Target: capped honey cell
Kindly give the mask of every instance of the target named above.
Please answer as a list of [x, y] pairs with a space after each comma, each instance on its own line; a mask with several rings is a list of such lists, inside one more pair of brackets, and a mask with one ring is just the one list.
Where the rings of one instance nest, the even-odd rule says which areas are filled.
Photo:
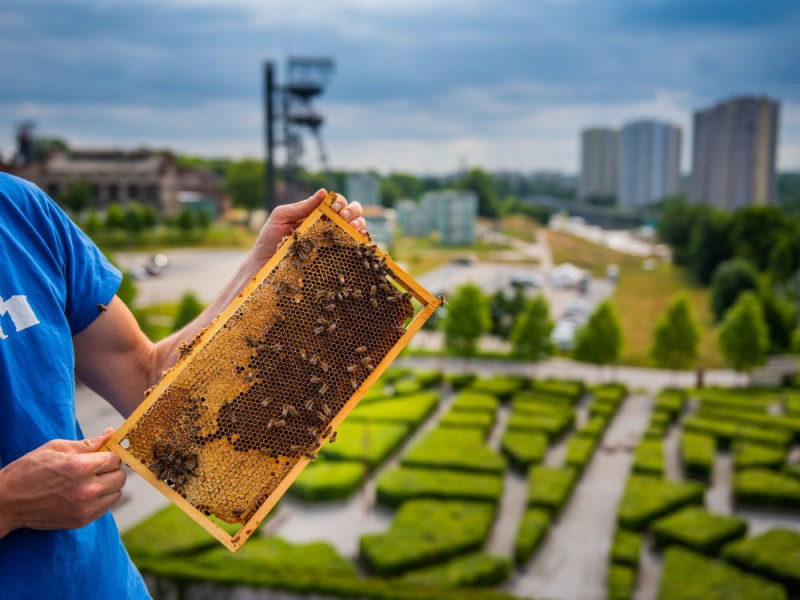
[[[402, 271], [376, 247], [330, 210], [331, 196], [287, 239], [248, 287], [202, 334], [180, 348], [180, 360], [147, 395], [143, 403], [117, 432], [110, 447], [233, 551], [252, 533], [251, 520], [259, 521], [325, 441], [330, 440], [344, 417], [385, 368], [413, 333], [440, 303]], [[228, 543], [212, 519], [248, 525]]]

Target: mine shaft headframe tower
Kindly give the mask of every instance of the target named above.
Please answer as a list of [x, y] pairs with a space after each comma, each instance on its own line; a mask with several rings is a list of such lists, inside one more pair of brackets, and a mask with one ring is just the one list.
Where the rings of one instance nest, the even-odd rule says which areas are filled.
[[320, 131], [324, 118], [313, 106], [313, 100], [324, 91], [334, 67], [333, 59], [325, 57], [290, 57], [287, 61], [287, 81], [282, 86], [276, 83], [275, 67], [273, 61], [267, 61], [264, 66], [265, 155], [265, 207], [270, 211], [280, 203], [276, 195], [275, 176], [275, 146], [283, 145], [286, 151], [285, 177], [286, 187], [284, 201], [295, 200], [299, 162], [303, 152], [301, 130], [308, 129], [317, 141], [322, 167], [327, 171], [327, 158]]

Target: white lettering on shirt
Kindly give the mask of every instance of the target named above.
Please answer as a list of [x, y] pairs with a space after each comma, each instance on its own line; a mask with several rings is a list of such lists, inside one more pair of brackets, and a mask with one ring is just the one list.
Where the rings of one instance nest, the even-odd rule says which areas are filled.
[[[28, 302], [27, 297], [22, 295], [15, 295], [4, 301], [0, 296], [0, 317], [9, 315], [15, 327], [16, 332], [32, 327], [40, 323]], [[0, 339], [7, 339], [7, 336], [0, 325]]]

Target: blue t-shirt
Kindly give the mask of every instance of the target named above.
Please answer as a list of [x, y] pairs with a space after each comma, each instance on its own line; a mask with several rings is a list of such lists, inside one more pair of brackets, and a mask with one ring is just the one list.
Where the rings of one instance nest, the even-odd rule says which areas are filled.
[[[75, 415], [74, 388], [74, 354], [71, 338], [89, 326], [99, 314], [97, 303], [107, 304], [114, 296], [122, 277], [93, 244], [40, 189], [24, 180], [0, 173], [0, 468], [52, 439], [82, 440], [83, 436]], [[109, 513], [87, 526], [76, 530], [40, 531], [20, 528], [0, 540], [0, 596], [3, 600], [55, 598], [150, 598], [142, 580], [123, 547], [113, 517]]]

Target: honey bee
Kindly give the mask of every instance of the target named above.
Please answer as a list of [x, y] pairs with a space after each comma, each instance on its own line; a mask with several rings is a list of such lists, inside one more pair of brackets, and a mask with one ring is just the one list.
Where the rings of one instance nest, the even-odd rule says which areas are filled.
[[245, 334], [244, 338], [245, 338], [246, 345], [251, 348], [252, 348], [256, 347], [256, 343], [253, 337], [249, 334]]
[[329, 443], [335, 443], [335, 440], [336, 442], [338, 432], [336, 431], [334, 431], [329, 440]]
[[324, 306], [324, 310], [327, 312], [331, 312], [335, 310], [336, 306], [336, 305], [332, 303]]
[[358, 299], [362, 298], [363, 294], [363, 292], [360, 288], [356, 288], [353, 292], [353, 297], [357, 299]]
[[320, 359], [319, 355], [315, 354], [309, 359], [309, 363], [312, 365], [316, 365], [319, 361]]
[[365, 346], [359, 346], [361, 347], [357, 347], [355, 350], [357, 353], [362, 354], [366, 352], [367, 351], [367, 347]]
[[291, 444], [289, 448], [289, 452], [293, 454], [297, 453], [300, 449], [300, 447], [294, 444]]
[[329, 418], [332, 413], [332, 412], [330, 408], [327, 404], [323, 403], [322, 408], [323, 413]]
[[312, 376], [309, 380], [310, 383], [313, 384], [318, 384], [322, 382], [322, 379], [318, 376]]
[[397, 296], [387, 296], [386, 299], [386, 301], [391, 303], [395, 303], [399, 302], [399, 297]]
[[276, 353], [280, 353], [282, 351], [283, 347], [280, 343], [275, 343], [269, 347], [272, 351]]
[[232, 511], [232, 514], [238, 516], [244, 513], [246, 509], [242, 508], [237, 508]]
[[376, 293], [377, 289], [376, 285], [372, 284], [370, 288], [370, 297], [374, 297]]
[[348, 365], [346, 368], [346, 369], [348, 373], [352, 373], [356, 371], [358, 368], [358, 366], [356, 365]]
[[323, 383], [323, 384], [319, 389], [318, 393], [321, 395], [325, 395], [327, 393], [328, 389], [328, 385], [327, 383]]
[[306, 350], [304, 349], [300, 349], [299, 352], [300, 357], [303, 361], [307, 361], [308, 359], [308, 355]]
[[314, 328], [314, 334], [318, 336], [322, 334], [325, 330], [325, 327], [323, 326], [318, 326]]
[[316, 323], [322, 325], [327, 325], [331, 322], [329, 320], [324, 318], [325, 317], [318, 317]]
[[330, 367], [328, 363], [324, 361], [321, 361], [319, 365], [322, 370], [324, 373], [328, 373], [330, 369]]
[[350, 382], [351, 387], [354, 391], [358, 389], [359, 385], [357, 380], [352, 378], [351, 377]]
[[407, 333], [407, 329], [405, 326], [401, 325], [399, 325], [398, 327], [397, 325], [396, 331], [401, 334], [403, 334]]
[[280, 419], [275, 421], [274, 425], [276, 428], [280, 428], [285, 426], [286, 425], [286, 421], [282, 419]]
[[271, 401], [267, 398], [263, 398], [260, 403], [262, 407], [266, 407], [269, 406], [270, 402]]
[[304, 406], [307, 411], [309, 411], [313, 410], [314, 406], [314, 402], [311, 398], [307, 399]]
[[323, 438], [327, 437], [331, 434], [332, 430], [332, 426], [328, 426], [322, 436]]
[[317, 455], [313, 453], [305, 452], [304, 451], [304, 456], [309, 459], [309, 460], [314, 461], [317, 459]]
[[269, 449], [265, 447], [260, 447], [259, 450], [260, 453], [264, 455], [269, 455], [270, 453]]
[[331, 323], [326, 329], [326, 333], [331, 333], [336, 329], [337, 325], [336, 323]]
[[345, 284], [345, 279], [344, 275], [340, 273], [340, 274], [337, 275], [337, 278], [340, 284]]
[[378, 302], [376, 298], [372, 297], [373, 298], [370, 298], [371, 305], [375, 308], [378, 308]]
[[368, 269], [370, 268], [370, 264], [368, 260], [365, 257], [362, 261], [363, 266]]
[[449, 304], [444, 295], [439, 295], [438, 298], [439, 302], [440, 300], [441, 305], [446, 306]]

